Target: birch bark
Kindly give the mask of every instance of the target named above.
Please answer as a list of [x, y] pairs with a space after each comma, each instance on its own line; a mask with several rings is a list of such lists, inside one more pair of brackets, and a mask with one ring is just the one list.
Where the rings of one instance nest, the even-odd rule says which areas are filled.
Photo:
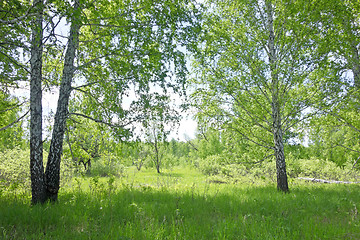
[[353, 52], [352, 61], [352, 70], [354, 77], [354, 83], [357, 90], [360, 90], [360, 61], [359, 52], [357, 47], [355, 43], [352, 43], [352, 54]]
[[280, 103], [279, 94], [280, 96], [279, 87], [279, 77], [277, 71], [277, 56], [275, 46], [275, 39], [273, 19], [273, 11], [272, 2], [269, 0], [266, 1], [267, 25], [269, 35], [268, 44], [268, 56], [270, 65], [271, 77], [272, 103], [271, 101], [272, 117], [272, 124], [274, 147], [274, 152], [276, 160], [277, 178], [277, 189], [284, 192], [289, 192], [287, 178], [285, 157], [284, 153], [283, 138], [282, 122], [281, 115]]
[[44, 180], [43, 154], [42, 133], [42, 88], [41, 90], [42, 82], [42, 59], [43, 45], [42, 41], [43, 35], [43, 28], [42, 24], [43, 20], [43, 0], [37, 0], [33, 3], [36, 14], [33, 24], [31, 43], [31, 56], [30, 63], [31, 67], [30, 86], [30, 109], [31, 113], [30, 126], [30, 172], [31, 178], [32, 200], [32, 204], [42, 203], [45, 201]]
[[55, 118], [47, 164], [45, 174], [46, 196], [51, 201], [56, 201], [58, 196], [58, 192], [60, 185], [60, 165], [63, 146], [63, 141], [68, 113], [68, 105], [70, 96], [72, 89], [71, 85], [75, 70], [74, 62], [78, 45], [80, 25], [80, 21], [77, 15], [79, 8], [79, 0], [75, 0], [74, 7], [74, 11], [71, 20], [70, 34], [69, 37], [68, 44], [65, 56], [63, 73], [60, 88], [59, 96]]

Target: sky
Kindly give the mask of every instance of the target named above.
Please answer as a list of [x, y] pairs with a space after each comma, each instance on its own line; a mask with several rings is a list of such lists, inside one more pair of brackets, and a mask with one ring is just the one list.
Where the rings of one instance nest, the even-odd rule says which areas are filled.
[[[181, 141], [186, 141], [190, 139], [194, 139], [197, 126], [197, 122], [193, 120], [191, 115], [186, 113], [185, 113], [181, 115], [183, 117], [181, 121], [180, 122], [178, 129], [175, 129], [171, 132], [169, 136], [169, 140], [173, 139]], [[42, 101], [43, 105], [44, 123], [45, 127], [46, 126], [50, 123], [46, 120], [46, 116], [51, 112], [55, 113], [57, 105], [58, 97], [58, 91], [57, 89], [52, 91], [47, 91], [43, 93], [43, 97]], [[23, 97], [29, 95], [25, 92], [22, 93]]]

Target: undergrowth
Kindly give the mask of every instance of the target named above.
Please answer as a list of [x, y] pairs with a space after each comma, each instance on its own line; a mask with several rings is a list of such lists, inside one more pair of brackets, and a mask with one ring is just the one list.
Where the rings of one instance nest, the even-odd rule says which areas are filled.
[[63, 161], [62, 183], [58, 203], [30, 206], [31, 199], [29, 184], [28, 152], [16, 149], [3, 152], [0, 161], [0, 239], [360, 239], [360, 220], [359, 212], [360, 205], [359, 184], [344, 185], [303, 182], [297, 178], [302, 176], [307, 177], [359, 181], [359, 172], [346, 166], [341, 169], [331, 163], [315, 159], [299, 160], [292, 158], [287, 159], [290, 189], [290, 193], [284, 194], [277, 191], [274, 162], [269, 161], [257, 166], [227, 162], [220, 156], [213, 156], [205, 161], [195, 161], [192, 166], [172, 166], [157, 174], [154, 169], [143, 167], [140, 172], [134, 167], [125, 167], [111, 157], [101, 159], [94, 163], [90, 172], [82, 172]]
[[253, 183], [217, 184], [207, 181], [207, 178], [196, 170], [191, 168], [176, 168], [166, 171], [161, 175], [154, 173], [153, 169], [138, 171], [134, 168], [128, 168], [122, 176], [95, 177], [81, 176], [72, 179], [61, 190], [58, 203], [52, 204], [30, 206], [30, 194], [25, 192], [23, 198], [15, 197], [10, 191], [3, 193], [0, 199], [0, 238], [5, 239], [360, 239], [360, 217], [358, 211], [360, 207], [359, 185], [340, 185], [305, 183], [295, 180], [290, 183], [290, 194], [284, 194], [277, 191], [274, 185], [260, 179]]

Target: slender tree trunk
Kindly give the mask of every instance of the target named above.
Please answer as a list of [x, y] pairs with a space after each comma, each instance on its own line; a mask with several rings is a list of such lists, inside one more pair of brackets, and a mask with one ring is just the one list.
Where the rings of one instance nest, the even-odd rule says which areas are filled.
[[277, 189], [284, 192], [289, 192], [288, 183], [286, 169], [286, 164], [284, 152], [283, 140], [283, 136], [281, 124], [281, 117], [280, 113], [279, 102], [273, 100], [272, 106], [273, 122], [273, 137], [275, 149], [275, 151], [274, 149], [276, 161], [277, 179]]
[[360, 59], [359, 55], [358, 42], [354, 39], [356, 39], [356, 35], [354, 33], [356, 24], [356, 20], [353, 16], [349, 15], [348, 18], [343, 18], [343, 23], [344, 29], [347, 35], [348, 35], [348, 39], [350, 47], [350, 53], [346, 55], [347, 60], [351, 67], [352, 73], [353, 71], [354, 83], [355, 88], [358, 92], [360, 89]]
[[161, 161], [159, 156], [158, 141], [155, 127], [151, 130], [153, 130], [154, 141], [153, 146], [154, 146], [155, 156], [154, 161], [157, 172], [159, 174], [161, 173], [160, 170]]
[[32, 31], [31, 48], [31, 57], [30, 61], [31, 67], [30, 90], [30, 109], [31, 113], [30, 126], [30, 172], [31, 178], [32, 200], [32, 204], [43, 203], [45, 202], [44, 180], [43, 154], [42, 133], [42, 91], [41, 87], [42, 83], [42, 59], [43, 45], [42, 41], [43, 35], [42, 23], [43, 19], [43, 4], [42, 0], [36, 0], [33, 4], [37, 12]]
[[271, 0], [267, 0], [266, 3], [267, 20], [267, 24], [269, 35], [268, 46], [270, 69], [271, 73], [272, 89], [272, 101], [271, 105], [272, 109], [272, 119], [273, 127], [272, 125], [274, 146], [275, 146], [274, 152], [276, 160], [277, 178], [277, 186], [278, 190], [285, 192], [289, 192], [287, 178], [285, 157], [284, 153], [282, 125], [281, 120], [281, 113], [279, 95], [279, 80], [277, 72], [277, 58], [275, 46], [275, 37], [273, 23], [273, 12]]
[[158, 174], [162, 173], [160, 171], [160, 164], [161, 164], [159, 156], [159, 151], [157, 143], [156, 135], [154, 135], [155, 137], [154, 150], [155, 148], [155, 163], [157, 172]]
[[354, 77], [354, 84], [356, 88], [357, 91], [360, 91], [360, 61], [359, 52], [357, 47], [355, 43], [353, 42], [351, 47], [352, 49], [353, 54], [351, 64], [352, 62], [352, 70]]
[[72, 89], [71, 85], [75, 70], [74, 63], [76, 51], [78, 44], [78, 40], [80, 25], [78, 13], [79, 7], [79, 0], [75, 0], [74, 7], [74, 11], [71, 20], [70, 34], [64, 62], [64, 66], [57, 108], [55, 116], [51, 142], [45, 174], [46, 194], [48, 199], [52, 201], [57, 201], [58, 192], [60, 185], [60, 165], [63, 146], [63, 140], [66, 126], [66, 122], [68, 115], [68, 105], [70, 96]]

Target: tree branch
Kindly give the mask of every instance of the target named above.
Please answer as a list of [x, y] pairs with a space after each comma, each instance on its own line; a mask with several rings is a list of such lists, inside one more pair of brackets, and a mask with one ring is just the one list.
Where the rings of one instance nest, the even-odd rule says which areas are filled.
[[0, 113], [4, 113], [5, 112], [10, 111], [19, 107], [25, 104], [26, 103], [30, 102], [28, 101], [23, 101], [25, 102], [15, 105], [14, 106], [7, 109], [1, 110]]
[[360, 183], [360, 182], [356, 182], [342, 181], [327, 180], [321, 179], [312, 178], [298, 177], [298, 179], [303, 180], [315, 182], [325, 183], [329, 183], [344, 184], [356, 184]]
[[24, 18], [29, 17], [36, 15], [37, 14], [30, 14], [30, 12], [34, 6], [35, 5], [31, 5], [27, 10], [23, 16], [18, 17], [11, 20], [4, 20], [0, 19], [0, 23], [3, 24], [14, 24], [24, 19]]
[[143, 26], [147, 25], [147, 23], [132, 25], [124, 25], [120, 26], [122, 25], [105, 24], [91, 23], [86, 23], [88, 24], [84, 24], [84, 26], [95, 26], [107, 28], [134, 28]]
[[23, 69], [30, 74], [30, 71], [24, 66], [20, 64], [10, 56], [5, 53], [0, 51], [0, 54], [2, 54], [12, 62], [16, 65]]
[[259, 146], [272, 150], [274, 150], [274, 148], [275, 147], [267, 146], [256, 141], [249, 138], [249, 137], [239, 130], [233, 127], [229, 126], [228, 126], [229, 128], [234, 130], [242, 136], [247, 140]]
[[338, 144], [333, 147], [335, 147], [340, 146], [338, 147], [342, 147], [351, 151], [355, 152], [360, 153], [360, 151], [355, 150], [345, 146], [341, 144]]
[[352, 167], [352, 169], [354, 169], [360, 158], [360, 155], [354, 163]]
[[193, 144], [190, 140], [186, 142], [197, 151], [198, 151], [198, 150], [194, 144]]
[[4, 127], [0, 128], [0, 132], [1, 131], [5, 130], [11, 127], [25, 117], [30, 111], [29, 109], [26, 113], [16, 120], [8, 125]]
[[348, 126], [358, 132], [360, 132], [360, 129], [357, 128], [347, 121], [342, 117], [335, 113], [331, 113], [327, 112], [330, 114], [334, 116], [340, 120], [341, 121], [342, 121]]
[[91, 117], [84, 114], [78, 113], [68, 113], [71, 115], [79, 116], [85, 118], [86, 118], [98, 123], [104, 124], [110, 127], [115, 128], [123, 128], [128, 125], [138, 120], [137, 118], [134, 119], [126, 123], [121, 125], [119, 124], [114, 124], [110, 123], [97, 119]]

